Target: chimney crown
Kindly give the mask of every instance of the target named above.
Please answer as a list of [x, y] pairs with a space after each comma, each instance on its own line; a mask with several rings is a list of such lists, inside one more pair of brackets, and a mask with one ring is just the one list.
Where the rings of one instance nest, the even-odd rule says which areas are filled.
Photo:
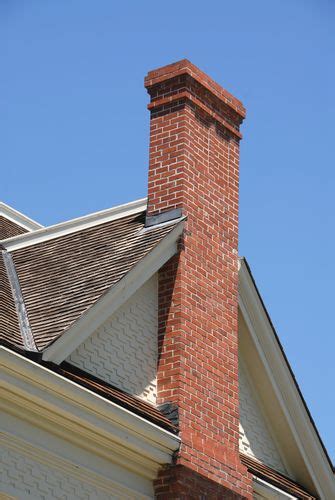
[[[187, 59], [184, 59], [179, 61], [154, 70], [149, 71], [144, 81], [146, 88], [151, 96], [152, 88], [166, 80], [169, 80], [178, 76], [187, 75], [223, 102], [239, 115], [243, 120], [246, 115], [246, 111], [241, 101], [239, 100], [222, 87], [216, 82]], [[150, 103], [148, 108], [152, 107], [152, 103]]]

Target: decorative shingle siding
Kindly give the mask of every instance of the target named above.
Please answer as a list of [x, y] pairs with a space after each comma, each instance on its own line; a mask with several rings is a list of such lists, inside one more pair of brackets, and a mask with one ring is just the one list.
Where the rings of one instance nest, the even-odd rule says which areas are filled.
[[38, 500], [65, 499], [70, 499], [91, 500], [89, 499], [104, 500], [121, 498], [117, 495], [114, 496], [112, 492], [106, 492], [88, 483], [83, 482], [83, 480], [72, 476], [64, 471], [58, 470], [49, 465], [40, 463], [30, 457], [20, 453], [16, 450], [8, 449], [2, 446], [1, 453], [2, 464], [1, 481], [1, 490], [9, 495], [9, 498], [30, 499]]
[[146, 283], [92, 335], [71, 354], [66, 361], [132, 394], [152, 403], [156, 403], [157, 346], [157, 310], [158, 306], [157, 277], [156, 274]]
[[239, 371], [240, 407], [240, 430], [239, 447], [241, 452], [259, 460], [263, 463], [283, 473], [287, 473], [283, 464], [276, 446], [271, 436], [267, 426], [266, 421], [256, 398], [255, 393], [248, 379], [248, 376], [242, 362], [240, 362]]

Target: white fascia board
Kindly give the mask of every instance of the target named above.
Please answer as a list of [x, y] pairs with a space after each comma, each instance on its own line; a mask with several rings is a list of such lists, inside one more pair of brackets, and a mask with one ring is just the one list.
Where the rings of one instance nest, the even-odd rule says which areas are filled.
[[37, 222], [18, 211], [3, 202], [0, 201], [0, 215], [29, 231], [29, 232], [41, 229], [43, 226]]
[[0, 347], [1, 384], [3, 388], [2, 406], [12, 414], [41, 426], [44, 430], [57, 431], [62, 438], [72, 443], [81, 443], [85, 449], [89, 449], [94, 453], [105, 458], [111, 458], [118, 463], [146, 477], [153, 478], [161, 465], [171, 463], [173, 453], [179, 448], [180, 438], [124, 408], [29, 359], [4, 347]]
[[283, 354], [263, 305], [260, 299], [245, 261], [241, 258], [239, 273], [239, 306], [250, 332], [253, 342], [262, 361], [266, 374], [270, 381], [284, 415], [296, 441], [296, 445], [309, 473], [316, 490], [321, 499], [335, 498], [335, 482], [334, 475], [316, 432], [312, 424]]
[[183, 231], [184, 224], [182, 219], [166, 236], [117, 283], [92, 306], [57, 340], [46, 349], [43, 353], [43, 360], [59, 364], [63, 361], [121, 306], [177, 252], [177, 242]]
[[261, 479], [254, 475], [254, 479], [253, 488], [255, 493], [259, 494], [262, 498], [270, 500], [281, 500], [285, 499], [298, 500], [297, 497], [293, 496], [286, 492]]
[[2, 240], [2, 244], [7, 251], [13, 251], [66, 235], [95, 226], [100, 224], [118, 219], [145, 211], [147, 206], [147, 198], [144, 198], [125, 204], [117, 206], [104, 210], [47, 227], [42, 227], [32, 233], [27, 233]]

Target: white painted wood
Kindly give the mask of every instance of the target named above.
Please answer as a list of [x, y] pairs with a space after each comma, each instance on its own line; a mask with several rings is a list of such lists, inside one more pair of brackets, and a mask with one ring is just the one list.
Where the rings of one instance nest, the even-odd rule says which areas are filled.
[[[239, 307], [246, 323], [264, 371], [264, 376], [269, 380], [274, 394], [284, 416], [287, 427], [294, 438], [290, 444], [295, 453], [299, 454], [308, 471], [309, 479], [314, 486], [315, 490], [321, 499], [335, 498], [335, 484], [334, 475], [318, 437], [298, 391], [273, 330], [258, 294], [244, 259], [241, 259], [239, 273]], [[281, 436], [284, 442], [286, 436]]]
[[239, 360], [239, 385], [240, 417], [240, 429], [239, 448], [241, 452], [254, 458], [280, 472], [287, 475], [287, 471], [282, 461], [276, 445], [272, 437], [258, 400], [256, 392], [252, 385], [251, 379], [241, 358]]
[[6, 204], [0, 201], [0, 215], [29, 231], [29, 232], [41, 229], [43, 226], [25, 215]]
[[[0, 357], [2, 388], [2, 403], [4, 410], [14, 417], [33, 423], [39, 429], [53, 434], [57, 430], [58, 434], [70, 444], [75, 445], [79, 443], [96, 456], [113, 460], [113, 462], [151, 480], [155, 477], [160, 466], [165, 463], [170, 463], [174, 451], [179, 448], [180, 438], [145, 419], [81, 386], [6, 348], [0, 347]], [[46, 446], [53, 448], [49, 440]]]

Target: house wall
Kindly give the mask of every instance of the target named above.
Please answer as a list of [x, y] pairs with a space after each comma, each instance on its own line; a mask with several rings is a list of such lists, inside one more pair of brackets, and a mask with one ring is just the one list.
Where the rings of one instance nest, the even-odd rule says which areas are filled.
[[97, 487], [72, 476], [48, 464], [43, 464], [19, 451], [10, 449], [3, 446], [1, 452], [2, 470], [1, 489], [8, 494], [13, 495], [17, 498], [45, 499], [76, 498], [84, 500], [94, 498], [103, 500], [119, 498], [117, 496], [102, 490]]
[[57, 435], [57, 423], [54, 427], [55, 434], [38, 426], [40, 422], [32, 423], [4, 412], [0, 414], [2, 428], [0, 448], [1, 475], [0, 484], [0, 498], [16, 498], [22, 500], [50, 500], [54, 499], [77, 500], [135, 499], [148, 499], [153, 498], [153, 489], [151, 480], [131, 471], [125, 466], [117, 464], [118, 459], [113, 448], [110, 449], [108, 459], [100, 454], [99, 447], [94, 452], [82, 447], [85, 443], [72, 444]]
[[242, 359], [240, 359], [239, 368], [240, 411], [240, 427], [239, 445], [240, 451], [259, 460], [265, 464], [287, 475], [287, 473], [275, 443], [271, 435], [251, 383], [250, 383], [248, 375]]
[[67, 358], [68, 362], [110, 383], [127, 392], [138, 396], [151, 403], [156, 403], [157, 383], [157, 314], [158, 304], [157, 275], [154, 275], [119, 309]]

